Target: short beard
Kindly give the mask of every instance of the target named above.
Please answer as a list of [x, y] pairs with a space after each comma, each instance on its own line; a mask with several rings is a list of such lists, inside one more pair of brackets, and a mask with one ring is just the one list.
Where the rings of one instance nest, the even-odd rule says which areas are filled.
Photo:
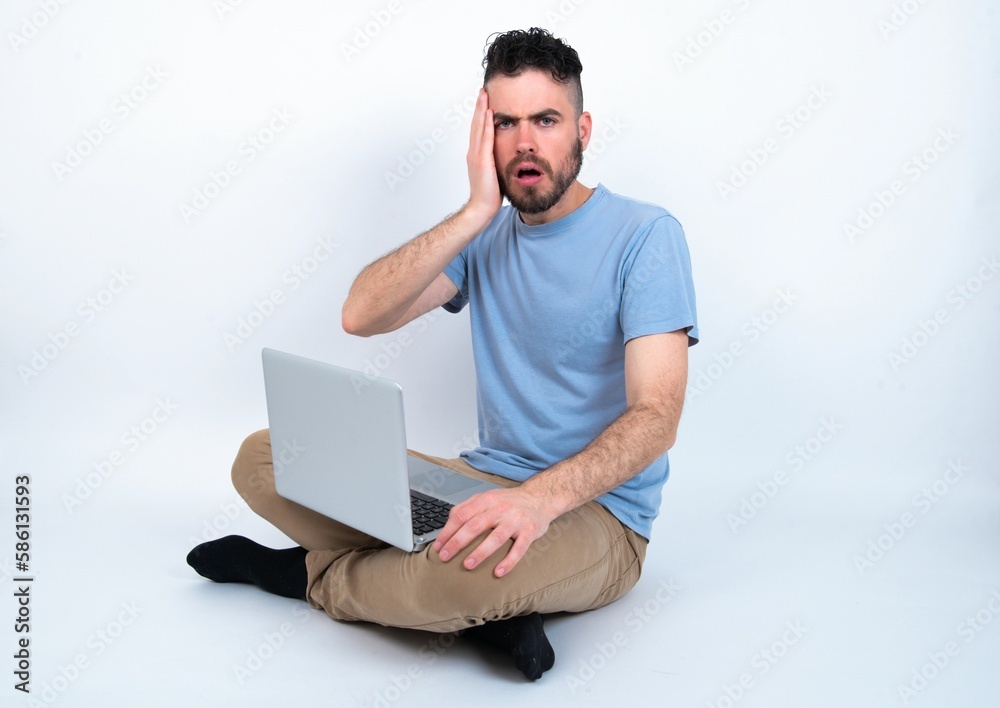
[[[583, 142], [578, 138], [573, 150], [564, 163], [561, 170], [553, 172], [547, 162], [539, 158], [527, 158], [523, 156], [511, 161], [504, 172], [497, 168], [498, 181], [501, 192], [518, 211], [525, 214], [538, 214], [549, 210], [560, 200], [572, 185], [581, 171], [583, 159]], [[553, 187], [546, 193], [535, 187], [525, 187], [522, 194], [512, 194], [509, 185], [514, 178], [519, 164], [530, 161], [534, 162], [553, 178]]]

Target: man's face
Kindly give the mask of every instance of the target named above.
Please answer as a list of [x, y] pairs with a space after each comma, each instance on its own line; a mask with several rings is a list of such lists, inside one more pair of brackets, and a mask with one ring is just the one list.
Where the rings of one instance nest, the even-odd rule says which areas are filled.
[[589, 115], [585, 113], [577, 120], [571, 97], [570, 88], [553, 80], [546, 71], [528, 70], [515, 77], [496, 76], [488, 82], [489, 107], [494, 111], [494, 156], [501, 192], [517, 210], [526, 214], [537, 214], [547, 211], [557, 204], [574, 182], [581, 168], [585, 140], [589, 140]]

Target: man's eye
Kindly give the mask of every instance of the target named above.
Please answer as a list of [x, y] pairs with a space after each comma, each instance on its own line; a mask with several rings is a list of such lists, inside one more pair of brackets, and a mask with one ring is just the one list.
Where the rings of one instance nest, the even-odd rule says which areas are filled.
[[546, 126], [550, 126], [555, 124], [555, 120], [553, 118], [549, 117], [545, 117], [540, 120], [541, 124]]
[[503, 120], [496, 123], [496, 127], [503, 128], [509, 127], [511, 125], [511, 121], [507, 120]]

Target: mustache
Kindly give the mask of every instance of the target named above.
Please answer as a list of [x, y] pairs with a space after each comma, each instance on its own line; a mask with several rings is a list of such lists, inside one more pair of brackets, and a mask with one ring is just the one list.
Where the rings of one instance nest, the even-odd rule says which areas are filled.
[[509, 178], [513, 178], [521, 167], [527, 164], [531, 164], [544, 173], [551, 175], [552, 173], [551, 165], [545, 159], [538, 157], [525, 157], [521, 158], [516, 158], [509, 163], [505, 170], [505, 175]]

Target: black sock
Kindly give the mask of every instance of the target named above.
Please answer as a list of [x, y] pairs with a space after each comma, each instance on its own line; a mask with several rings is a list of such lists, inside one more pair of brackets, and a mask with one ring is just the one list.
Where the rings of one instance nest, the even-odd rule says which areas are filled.
[[542, 618], [538, 612], [529, 615], [514, 617], [506, 620], [492, 621], [466, 630], [463, 634], [509, 652], [514, 658], [515, 665], [529, 680], [536, 680], [554, 665], [555, 654], [544, 632]]
[[268, 548], [242, 536], [233, 535], [201, 544], [193, 549], [187, 556], [187, 563], [201, 575], [216, 582], [236, 582], [253, 584], [270, 593], [290, 598], [305, 600], [308, 577], [305, 562], [306, 550], [300, 547], [278, 550]]

